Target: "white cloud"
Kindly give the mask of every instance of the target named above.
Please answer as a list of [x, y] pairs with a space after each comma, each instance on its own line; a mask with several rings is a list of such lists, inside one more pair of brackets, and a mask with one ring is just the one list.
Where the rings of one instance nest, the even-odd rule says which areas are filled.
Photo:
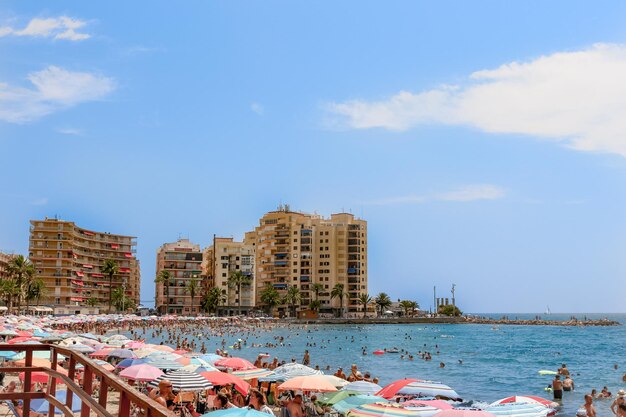
[[85, 26], [87, 22], [78, 19], [74, 19], [66, 16], [62, 16], [54, 18], [34, 18], [22, 29], [16, 29], [8, 26], [0, 27], [0, 37], [12, 35], [15, 36], [25, 36], [58, 39], [76, 41], [88, 39], [92, 36], [86, 33], [81, 33], [77, 31]]
[[27, 78], [32, 83], [34, 88], [11, 86], [5, 83], [0, 83], [0, 120], [15, 123], [21, 123], [31, 121], [56, 111], [76, 105], [83, 102], [97, 100], [105, 96], [114, 90], [115, 84], [111, 78], [104, 77], [90, 73], [82, 72], [71, 72], [55, 66], [50, 66], [41, 71], [30, 73]]
[[83, 130], [74, 128], [68, 127], [64, 128], [60, 128], [56, 129], [57, 132], [63, 134], [67, 135], [80, 136], [83, 134]]
[[253, 102], [250, 107], [251, 110], [255, 113], [259, 115], [263, 115], [264, 113], [264, 107], [260, 104], [256, 102]]
[[358, 129], [379, 128], [403, 131], [422, 124], [468, 125], [492, 133], [524, 134], [558, 142], [581, 151], [599, 151], [626, 155], [626, 45], [600, 44], [580, 51], [555, 53], [526, 62], [505, 64], [495, 69], [478, 71], [470, 75], [468, 82], [462, 86], [445, 86], [417, 93], [402, 91], [388, 99], [380, 101], [355, 100], [329, 104], [328, 109], [339, 124]]
[[506, 190], [498, 186], [487, 184], [475, 184], [465, 186], [455, 190], [427, 195], [409, 195], [382, 199], [365, 202], [366, 205], [387, 205], [410, 204], [420, 204], [430, 202], [442, 201], [447, 202], [468, 202], [486, 200], [497, 200], [506, 197]]

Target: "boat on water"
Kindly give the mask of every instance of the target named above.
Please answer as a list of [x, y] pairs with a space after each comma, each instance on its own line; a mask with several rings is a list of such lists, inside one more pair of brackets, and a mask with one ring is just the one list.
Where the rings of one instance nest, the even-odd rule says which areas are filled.
[[545, 315], [550, 315], [551, 313], [551, 311], [548, 305], [545, 312]]
[[390, 349], [385, 349], [385, 352], [388, 353], [399, 353], [399, 349], [396, 347], [394, 347]]

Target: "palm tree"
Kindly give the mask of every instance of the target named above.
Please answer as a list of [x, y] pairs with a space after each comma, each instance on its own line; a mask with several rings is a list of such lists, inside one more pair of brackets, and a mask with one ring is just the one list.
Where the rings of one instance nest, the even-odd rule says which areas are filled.
[[38, 307], [41, 299], [41, 298], [45, 298], [48, 294], [48, 290], [44, 282], [41, 278], [37, 278], [31, 282], [29, 289], [28, 288], [27, 300], [35, 300]]
[[115, 288], [111, 293], [111, 299], [117, 310], [123, 310], [125, 305], [125, 295], [122, 287], [119, 287]]
[[382, 292], [378, 294], [378, 295], [374, 300], [375, 303], [379, 310], [379, 314], [382, 316], [384, 311], [390, 306], [392, 305], [392, 302], [387, 294], [383, 292]]
[[413, 301], [407, 300], [404, 300], [400, 301], [399, 306], [404, 309], [404, 312], [405, 316], [409, 316], [409, 311], [412, 311], [417, 305], [417, 303]]
[[113, 287], [112, 283], [113, 279], [113, 276], [119, 273], [119, 265], [115, 260], [107, 259], [104, 263], [103, 267], [101, 269], [101, 273], [108, 275], [109, 279], [109, 307], [108, 305], [109, 314], [112, 310], [112, 303]]
[[288, 288], [287, 293], [284, 298], [284, 302], [287, 304], [290, 304], [293, 312], [293, 317], [297, 316], [296, 315], [296, 306], [300, 303], [302, 296], [297, 286], [293, 285]]
[[211, 289], [206, 292], [203, 298], [202, 303], [202, 307], [205, 311], [210, 312], [215, 312], [223, 299], [222, 293], [220, 289], [216, 287], [212, 287]]
[[170, 281], [172, 277], [170, 272], [166, 270], [161, 270], [157, 276], [155, 280], [156, 283], [161, 283], [164, 285], [165, 291], [165, 297], [166, 307], [165, 314], [168, 314], [169, 310], [169, 293]]
[[260, 296], [260, 301], [266, 305], [268, 310], [268, 314], [272, 314], [273, 308], [277, 306], [280, 302], [280, 298], [281, 298], [279, 293], [274, 286], [269, 283], [266, 283], [265, 288], [261, 291]]
[[331, 291], [331, 299], [338, 298], [340, 303], [340, 308], [339, 312], [341, 317], [343, 316], [343, 297], [347, 295], [344, 291], [344, 284], [342, 283], [337, 283], [333, 288]]
[[[35, 269], [33, 264], [26, 258], [22, 254], [14, 257], [9, 261], [7, 270], [10, 275], [14, 279], [19, 291], [17, 298], [17, 308], [19, 313], [21, 307], [21, 297], [27, 298], [27, 291], [31, 281], [35, 274]], [[28, 303], [27, 308], [28, 310]]]
[[309, 307], [311, 310], [318, 311], [321, 305], [321, 302], [318, 300], [314, 300], [309, 303]]
[[238, 293], [237, 300], [237, 305], [240, 315], [241, 311], [241, 286], [249, 286], [252, 282], [252, 278], [249, 276], [244, 274], [240, 271], [233, 271], [228, 278], [227, 283], [229, 288], [237, 288]]
[[98, 298], [92, 296], [86, 300], [86, 304], [93, 307], [99, 304], [99, 302]]
[[314, 291], [315, 297], [315, 301], [318, 301], [319, 297], [319, 293], [324, 290], [324, 285], [320, 283], [314, 283], [312, 286], [312, 290]]
[[199, 288], [199, 285], [197, 280], [192, 278], [190, 282], [186, 285], [185, 292], [189, 293], [191, 298], [191, 306], [193, 312], [194, 300], [194, 299]]
[[372, 301], [372, 297], [367, 294], [363, 294], [359, 297], [358, 301], [363, 305], [363, 316], [364, 318], [367, 317], [367, 307]]
[[8, 309], [8, 313], [11, 313], [13, 306], [13, 300], [20, 296], [20, 291], [19, 287], [14, 279], [9, 278], [4, 280], [0, 281], [0, 293], [5, 300]]

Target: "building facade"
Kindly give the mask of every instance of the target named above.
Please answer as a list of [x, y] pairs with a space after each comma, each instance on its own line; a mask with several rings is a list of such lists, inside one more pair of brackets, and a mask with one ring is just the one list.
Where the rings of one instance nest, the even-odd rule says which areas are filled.
[[[116, 288], [123, 288], [123, 292], [134, 304], [139, 304], [140, 284], [140, 276], [139, 263], [136, 258], [136, 238], [131, 236], [118, 235], [81, 228], [73, 222], [47, 218], [43, 220], [30, 220], [29, 258], [35, 267], [37, 276], [43, 280], [48, 290], [47, 298], [41, 302], [58, 306], [81, 306], [94, 305], [100, 307], [101, 312], [108, 311], [109, 297]], [[106, 260], [115, 260], [120, 271], [112, 276], [112, 283], [102, 269]]]
[[11, 260], [15, 255], [3, 253], [4, 252], [0, 252], [0, 280], [6, 279], [10, 277], [10, 275], [8, 271], [9, 265], [9, 263]]
[[[239, 242], [231, 238], [215, 237], [212, 245], [205, 249], [204, 253], [205, 257], [204, 271], [207, 278], [209, 287], [216, 287], [221, 290], [223, 302], [218, 308], [218, 313], [228, 315], [232, 314], [245, 313], [255, 307], [255, 300], [254, 267], [255, 263], [254, 246], [247, 241]], [[234, 272], [240, 272], [250, 283], [239, 286], [234, 284], [231, 278]]]
[[[290, 286], [295, 286], [300, 290], [301, 298], [297, 311], [307, 310], [311, 302], [317, 298], [320, 314], [337, 314], [341, 309], [349, 314], [363, 311], [359, 301], [360, 296], [368, 293], [367, 256], [367, 222], [347, 213], [332, 214], [329, 219], [318, 215], [290, 211], [288, 206], [266, 214], [260, 220], [259, 226], [252, 232], [246, 235], [246, 240], [255, 247], [256, 303], [258, 307], [262, 305], [260, 297], [264, 287], [269, 284], [276, 288], [283, 297]], [[339, 283], [344, 285], [344, 295], [343, 300], [331, 297], [332, 289]], [[287, 314], [289, 309], [285, 306], [279, 306], [279, 314]], [[320, 284], [321, 288], [316, 291], [314, 284]]]
[[[203, 254], [199, 245], [192, 243], [187, 239], [180, 239], [176, 242], [164, 244], [158, 249], [156, 263], [155, 308], [162, 314], [195, 315], [199, 314], [203, 290], [202, 273]], [[168, 283], [158, 279], [162, 271], [168, 271], [171, 278]]]

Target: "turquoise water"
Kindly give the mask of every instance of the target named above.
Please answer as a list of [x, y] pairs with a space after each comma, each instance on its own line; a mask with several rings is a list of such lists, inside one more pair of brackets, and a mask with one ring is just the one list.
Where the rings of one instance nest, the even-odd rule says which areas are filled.
[[[538, 375], [537, 371], [543, 369], [555, 370], [563, 363], [567, 364], [576, 385], [576, 391], [565, 392], [561, 415], [574, 416], [577, 408], [584, 402], [583, 395], [595, 387], [599, 391], [605, 384], [613, 394], [626, 387], [621, 378], [626, 372], [626, 325], [611, 327], [511, 326], [469, 325], [379, 325], [339, 326], [328, 325], [303, 328], [278, 327], [271, 332], [226, 337], [226, 345], [232, 345], [238, 337], [248, 340], [242, 350], [231, 350], [232, 356], [240, 356], [252, 361], [263, 351], [288, 362], [293, 356], [300, 362], [305, 348], [310, 351], [312, 366], [318, 365], [324, 370], [328, 364], [333, 372], [341, 365], [346, 371], [353, 362], [363, 371], [369, 371], [378, 378], [383, 386], [397, 379], [408, 377], [440, 381], [454, 388], [464, 399], [490, 403], [506, 396], [527, 394], [549, 397], [543, 388], [551, 382], [552, 377]], [[372, 350], [394, 347], [410, 351], [416, 358], [412, 361], [400, 359], [399, 354], [371, 355]], [[275, 342], [275, 336], [285, 336], [285, 346], [276, 348], [250, 347], [252, 343]], [[611, 417], [609, 400], [596, 400], [598, 416]], [[204, 342], [210, 352], [221, 346], [221, 336], [195, 339]], [[418, 358], [416, 354], [419, 350], [432, 352], [433, 360], [428, 362]], [[607, 316], [626, 324], [626, 314]], [[534, 315], [508, 314], [510, 318], [533, 318]], [[560, 316], [553, 314], [550, 319], [568, 319], [569, 315]], [[587, 315], [591, 318], [599, 318], [607, 315]], [[369, 355], [361, 355], [364, 345]], [[445, 368], [439, 368], [439, 362], [445, 362]], [[147, 339], [159, 343], [161, 338]], [[317, 346], [305, 346], [314, 341]]]

